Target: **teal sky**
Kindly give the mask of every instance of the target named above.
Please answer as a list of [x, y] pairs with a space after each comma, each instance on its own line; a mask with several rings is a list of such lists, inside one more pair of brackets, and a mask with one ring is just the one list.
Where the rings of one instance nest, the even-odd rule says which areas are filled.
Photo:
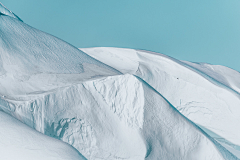
[[207, 63], [224, 65], [234, 69], [240, 71], [240, 0], [149, 0], [73, 0], [69, 1], [63, 0], [0, 0], [3, 4], [17, 15], [26, 23], [36, 28], [56, 36], [70, 43], [79, 48], [104, 46], [105, 47], [117, 47], [142, 49], [159, 52], [181, 60], [185, 60], [195, 62], [207, 62]]

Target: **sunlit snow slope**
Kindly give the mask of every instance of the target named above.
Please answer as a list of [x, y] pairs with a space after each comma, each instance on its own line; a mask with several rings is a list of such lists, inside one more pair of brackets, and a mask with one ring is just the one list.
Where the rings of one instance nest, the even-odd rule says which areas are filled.
[[81, 49], [82, 51], [124, 73], [130, 73], [142, 79], [162, 95], [179, 111], [186, 117], [192, 121], [231, 152], [240, 158], [240, 115], [240, 97], [239, 93], [240, 89], [240, 73], [226, 67], [207, 64], [200, 64], [180, 61], [158, 53], [140, 50], [113, 48], [89, 48], [85, 49]]
[[240, 84], [239, 73], [223, 66], [216, 66], [179, 61], [161, 54], [150, 52], [130, 49], [108, 48], [98, 48], [78, 49], [67, 43], [55, 37], [29, 26], [0, 3], [0, 150], [0, 155], [4, 160], [51, 159], [73, 160], [77, 159], [104, 160], [145, 160], [234, 160], [240, 158], [240, 129], [238, 125], [240, 114], [239, 88]]

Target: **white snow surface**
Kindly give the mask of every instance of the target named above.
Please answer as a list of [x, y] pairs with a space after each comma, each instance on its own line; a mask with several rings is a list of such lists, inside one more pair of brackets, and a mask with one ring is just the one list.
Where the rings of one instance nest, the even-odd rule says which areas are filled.
[[240, 127], [238, 124], [240, 120], [240, 101], [239, 97], [240, 83], [240, 73], [224, 66], [220, 66], [180, 61], [162, 54], [141, 50], [114, 48], [91, 48], [79, 49], [104, 63], [109, 65], [123, 73], [130, 73], [143, 80], [152, 87], [171, 103], [177, 110], [205, 131], [216, 140], [227, 148], [238, 157], [240, 157]]
[[76, 160], [86, 160], [83, 156], [78, 153], [78, 151], [69, 145], [56, 139], [50, 137], [42, 134], [31, 128], [22, 123], [4, 112], [0, 111], [0, 154], [2, 160], [16, 160], [20, 159], [29, 160], [63, 160], [67, 159]]
[[0, 42], [1, 45], [0, 50], [1, 55], [0, 60], [0, 94], [11, 95], [19, 95], [28, 93], [44, 91], [62, 86], [80, 82], [81, 81], [112, 75], [120, 74], [118, 71], [92, 58], [71, 45], [55, 37], [31, 27], [19, 20], [10, 16], [0, 15], [0, 33], [1, 37]]
[[73, 160], [77, 159], [102, 160], [196, 160], [235, 160], [240, 158], [240, 127], [238, 123], [240, 119], [240, 77], [240, 73], [226, 67], [200, 63], [194, 63], [177, 60], [162, 54], [141, 50], [114, 48], [91, 48], [79, 49], [53, 36], [33, 28], [24, 23], [14, 14], [0, 3], [0, 153], [1, 159], [8, 160], [45, 159]]

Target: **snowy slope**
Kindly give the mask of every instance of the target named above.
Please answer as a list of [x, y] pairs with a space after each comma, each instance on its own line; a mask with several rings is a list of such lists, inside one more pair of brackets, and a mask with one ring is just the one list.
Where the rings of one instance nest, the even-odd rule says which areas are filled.
[[31, 95], [31, 98], [25, 97], [18, 101], [14, 100], [5, 99], [9, 106], [15, 109], [9, 113], [18, 118], [24, 123], [49, 136], [54, 137], [70, 144], [74, 147], [88, 159], [129, 159], [133, 160], [148, 159], [157, 159], [160, 157], [163, 159], [220, 159], [237, 159], [231, 154], [184, 117], [170, 104], [154, 90], [142, 81], [131, 75], [126, 75], [116, 76], [99, 79], [61, 88], [39, 95]]
[[[40, 31], [29, 26], [13, 16], [6, 16], [9, 15], [5, 10], [0, 17], [0, 33], [1, 37], [0, 42], [1, 45], [0, 50], [1, 55], [0, 64], [1, 69], [0, 72], [1, 77], [0, 94], [14, 95], [18, 94], [22, 94], [39, 91], [43, 91], [65, 85], [98, 77], [101, 77], [111, 75], [120, 74], [120, 73], [108, 66], [92, 58], [71, 45], [55, 37]], [[3, 8], [0, 4], [1, 10]]]
[[199, 70], [205, 74], [211, 77], [217, 81], [218, 81], [224, 85], [239, 93], [240, 93], [240, 83], [239, 78], [240, 80], [240, 76], [239, 72], [236, 71], [227, 67], [218, 65], [211, 65], [204, 63], [195, 63], [187, 62], [188, 61], [184, 62], [191, 66]]
[[21, 123], [21, 122], [1, 111], [0, 112], [0, 154], [2, 160], [15, 160], [19, 159], [30, 160], [43, 160], [41, 159], [48, 160], [85, 160], [85, 158], [78, 153], [73, 147], [53, 138], [43, 135]]
[[[215, 66], [209, 65], [205, 68], [200, 65], [188, 62], [183, 62], [164, 55], [152, 52], [130, 49], [108, 48], [88, 48], [86, 49], [80, 49], [93, 57], [103, 62], [124, 73], [127, 69], [128, 64], [130, 59], [132, 67], [129, 67], [131, 73], [142, 79], [150, 85], [160, 93], [185, 116], [197, 124], [205, 130], [209, 130], [216, 139], [228, 146], [228, 148], [239, 156], [240, 150], [240, 126], [238, 125], [240, 112], [239, 85], [239, 72], [230, 69], [222, 66]], [[114, 59], [114, 63], [109, 59], [106, 57], [110, 57]]]
[[239, 73], [228, 68], [180, 61], [161, 54], [150, 52], [130, 49], [108, 48], [96, 48], [78, 49], [67, 43], [53, 36], [30, 27], [0, 3], [0, 138], [0, 155], [6, 159], [53, 159], [72, 159], [109, 160], [125, 159], [130, 160], [153, 160], [157, 159], [170, 160], [187, 160], [191, 159], [198, 160], [206, 159], [221, 160], [234, 160], [240, 158], [240, 129], [238, 125], [240, 115], [239, 86]]

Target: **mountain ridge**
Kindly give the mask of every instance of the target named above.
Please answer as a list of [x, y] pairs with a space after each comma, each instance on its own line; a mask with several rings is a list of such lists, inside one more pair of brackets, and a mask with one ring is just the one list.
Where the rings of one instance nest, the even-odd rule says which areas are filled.
[[[183, 160], [196, 159], [236, 160], [240, 158], [240, 128], [238, 124], [240, 112], [240, 100], [239, 96], [240, 82], [238, 73], [223, 67], [181, 61], [162, 54], [140, 50], [102, 47], [98, 48], [77, 48], [51, 35], [33, 28], [25, 23], [0, 3], [0, 66], [0, 113], [2, 120], [0, 124], [1, 131], [0, 146], [5, 152], [0, 152], [3, 157], [14, 159], [9, 153], [16, 152], [19, 158], [25, 158], [13, 144], [18, 144], [20, 150], [27, 154], [32, 155], [39, 152], [51, 160], [58, 159], [58, 155], [64, 155], [62, 159], [86, 159], [101, 160], [124, 159], [135, 160], [144, 159], [148, 160], [157, 159], [179, 159]], [[35, 146], [41, 145], [41, 139], [48, 143], [54, 142], [51, 147], [34, 150]], [[24, 131], [19, 133], [10, 126], [17, 126]], [[36, 137], [29, 141], [26, 137]], [[20, 136], [23, 141], [16, 141]]]

